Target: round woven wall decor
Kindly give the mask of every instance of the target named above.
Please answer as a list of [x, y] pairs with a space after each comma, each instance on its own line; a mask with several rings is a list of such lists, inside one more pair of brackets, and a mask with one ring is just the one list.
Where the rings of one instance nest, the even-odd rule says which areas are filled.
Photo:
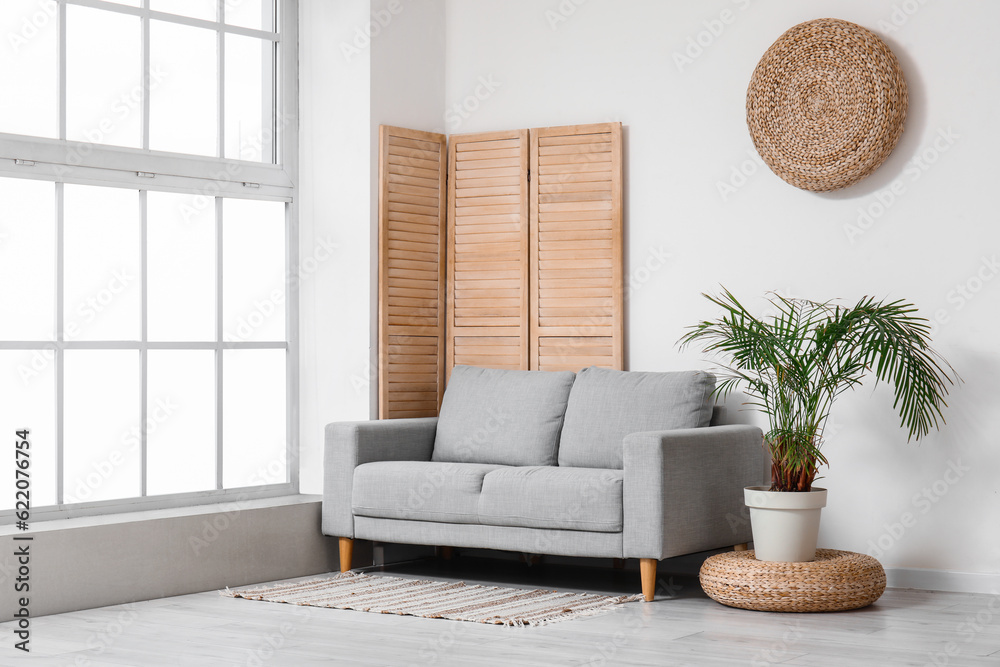
[[891, 153], [903, 130], [908, 101], [906, 84], [895, 55], [877, 35], [863, 27], [840, 19], [824, 18], [801, 23], [786, 31], [764, 54], [754, 72], [747, 91], [747, 124], [760, 156], [776, 175], [794, 186], [811, 191], [829, 191], [847, 187], [870, 175]]

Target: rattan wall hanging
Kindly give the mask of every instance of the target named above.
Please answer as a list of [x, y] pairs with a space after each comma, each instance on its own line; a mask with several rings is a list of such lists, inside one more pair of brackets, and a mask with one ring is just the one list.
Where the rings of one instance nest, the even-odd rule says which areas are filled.
[[801, 23], [786, 31], [763, 55], [751, 78], [747, 94], [747, 123], [757, 151], [775, 174], [792, 185], [809, 191], [829, 191], [847, 187], [870, 175], [890, 154], [902, 134], [908, 101], [906, 84], [897, 59], [887, 45], [874, 33], [858, 25], [838, 19], [824, 18]]

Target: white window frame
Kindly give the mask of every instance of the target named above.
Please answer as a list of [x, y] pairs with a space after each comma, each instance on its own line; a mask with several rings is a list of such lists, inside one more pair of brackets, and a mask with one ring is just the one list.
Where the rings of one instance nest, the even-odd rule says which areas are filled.
[[[278, 0], [277, 33], [152, 11], [147, 0], [138, 8], [99, 0], [54, 0], [57, 4], [59, 104], [59, 139], [0, 133], [0, 176], [55, 182], [56, 202], [56, 342], [0, 341], [0, 349], [53, 350], [56, 356], [56, 505], [32, 508], [31, 521], [229, 502], [237, 502], [299, 493], [298, 363], [298, 218], [296, 193], [298, 154], [297, 0]], [[218, 33], [219, 104], [218, 155], [224, 156], [225, 34], [237, 34], [274, 41], [278, 70], [273, 78], [273, 164], [220, 157], [197, 156], [66, 140], [66, 5], [91, 7], [144, 18], [142, 48], [144, 68], [143, 85], [142, 146], [149, 147], [149, 19], [169, 20], [175, 23], [211, 29]], [[141, 243], [142, 326], [140, 341], [64, 341], [63, 188], [66, 183], [126, 188], [140, 191]], [[63, 351], [77, 349], [124, 349], [140, 351], [142, 399], [141, 404], [141, 497], [65, 504], [63, 470]], [[147, 336], [146, 295], [146, 191], [185, 193], [214, 198], [216, 218], [216, 338], [210, 342], [150, 342]], [[200, 349], [216, 351], [216, 490], [146, 497], [147, 432], [146, 425], [147, 351], [161, 349]], [[286, 335], [285, 342], [224, 342], [221, 319], [223, 198], [285, 202]], [[284, 483], [223, 489], [222, 393], [224, 386], [222, 349], [287, 349], [286, 379], [286, 479]], [[0, 525], [14, 522], [14, 510], [0, 511]], [[218, 16], [223, 17], [225, 0], [218, 0]]]

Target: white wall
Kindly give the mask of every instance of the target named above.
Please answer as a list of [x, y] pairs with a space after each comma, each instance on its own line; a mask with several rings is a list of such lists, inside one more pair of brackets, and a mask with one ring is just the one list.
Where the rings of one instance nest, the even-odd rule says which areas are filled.
[[353, 27], [365, 25], [369, 19], [369, 0], [356, 0], [334, 3], [317, 0], [300, 1], [300, 172], [299, 195], [300, 257], [308, 258], [323, 241], [338, 245], [335, 255], [300, 284], [300, 483], [303, 493], [321, 493], [323, 426], [327, 421], [367, 418], [368, 414], [368, 391], [366, 383], [370, 317], [369, 272], [370, 166], [372, 158], [367, 130], [370, 114], [370, 48], [344, 53], [339, 44], [353, 45]]
[[331, 421], [362, 420], [375, 416], [376, 289], [377, 203], [374, 185], [377, 174], [378, 125], [384, 123], [430, 130], [442, 124], [444, 92], [444, 0], [300, 0], [300, 259], [325, 257], [323, 250], [332, 243], [338, 246], [329, 260], [319, 261], [316, 271], [303, 275], [300, 285], [300, 410], [300, 482], [302, 493], [322, 493], [323, 427]]
[[[329, 177], [357, 171], [374, 178], [373, 150], [366, 155], [356, 136], [385, 122], [452, 133], [618, 120], [626, 126], [626, 270], [632, 281], [625, 328], [630, 369], [665, 370], [708, 366], [696, 351], [679, 352], [674, 344], [687, 326], [716, 312], [698, 294], [725, 285], [751, 302], [767, 290], [816, 299], [870, 295], [906, 298], [942, 320], [936, 331], [938, 346], [966, 380], [951, 396], [947, 428], [919, 444], [905, 442], [884, 389], [859, 391], [838, 403], [826, 451], [832, 462], [823, 483], [832, 490], [820, 540], [823, 546], [869, 552], [881, 539], [880, 559], [890, 568], [927, 568], [980, 574], [1000, 586], [1000, 517], [998, 423], [1000, 344], [992, 334], [1000, 323], [1000, 284], [991, 258], [1000, 250], [1000, 234], [992, 196], [997, 175], [998, 133], [990, 117], [1000, 101], [1000, 49], [993, 33], [1000, 5], [986, 0], [812, 0], [716, 0], [696, 2], [657, 0], [448, 0], [444, 4], [444, 54], [438, 52], [439, 5], [419, 15], [412, 0], [371, 46], [371, 108], [338, 92], [354, 77], [335, 47], [365, 15], [339, 16], [342, 7], [366, 3], [303, 1], [303, 146], [303, 198], [314, 210], [302, 223], [337, 232], [346, 252], [303, 302], [303, 481], [312, 480], [321, 424], [333, 418], [362, 418], [368, 396], [359, 397], [349, 381], [370, 353], [372, 187]], [[745, 89], [758, 58], [783, 31], [801, 21], [826, 16], [846, 19], [879, 31], [899, 57], [909, 82], [911, 103], [906, 131], [896, 151], [873, 177], [844, 192], [822, 195], [797, 190], [755, 163], [744, 117]], [[879, 214], [879, 199], [896, 180], [905, 191]], [[849, 236], [863, 208], [876, 214], [868, 228]], [[442, 61], [443, 105], [436, 79], [425, 72]], [[947, 472], [954, 461], [968, 468], [959, 479]], [[403, 88], [404, 71], [422, 84]], [[696, 41], [687, 64], [677, 60]], [[354, 188], [367, 187], [364, 204]], [[969, 299], [956, 290], [967, 285]]]
[[[834, 414], [836, 428], [825, 450], [832, 463], [823, 482], [832, 491], [823, 521], [822, 546], [868, 552], [882, 539], [881, 559], [886, 566], [1000, 574], [999, 448], [1000, 342], [990, 333], [1000, 327], [1000, 280], [977, 283], [977, 273], [992, 277], [999, 267], [980, 269], [1000, 251], [995, 198], [999, 133], [991, 117], [1000, 100], [1000, 49], [992, 31], [1000, 17], [1000, 4], [973, 0], [927, 2], [888, 0], [797, 0], [683, 2], [655, 0], [449, 0], [447, 8], [447, 105], [465, 100], [480, 77], [493, 78], [500, 87], [461, 123], [461, 132], [618, 120], [626, 127], [626, 270], [633, 280], [626, 325], [629, 368], [641, 371], [706, 366], [697, 351], [679, 352], [674, 344], [686, 326], [716, 313], [698, 294], [724, 285], [750, 301], [769, 290], [821, 300], [839, 296], [852, 301], [865, 294], [911, 299], [928, 315], [939, 311], [948, 321], [937, 328], [937, 345], [967, 381], [953, 392], [946, 429], [918, 444], [906, 443], [885, 391], [862, 390], [840, 402]], [[894, 154], [873, 177], [846, 191], [822, 196], [797, 190], [750, 160], [752, 145], [745, 123], [745, 89], [758, 59], [783, 31], [802, 21], [829, 16], [850, 20], [880, 32], [899, 57], [909, 84], [911, 103], [906, 130]], [[862, 233], [849, 238], [844, 227], [857, 224], [860, 209], [872, 207], [897, 178], [906, 190]], [[949, 468], [952, 460], [970, 468], [952, 485], [941, 482]], [[963, 302], [954, 287], [967, 283], [982, 290]], [[689, 38], [708, 45], [691, 49], [691, 63], [674, 57], [690, 46]], [[910, 161], [924, 153], [935, 162], [922, 169]], [[660, 248], [671, 254], [666, 266], [655, 271]], [[935, 140], [942, 131], [958, 136], [950, 143]], [[886, 528], [897, 522], [903, 530], [897, 540]], [[912, 527], [900, 524], [904, 511], [913, 515]], [[927, 488], [934, 499], [913, 500]], [[752, 173], [733, 178], [734, 167]]]

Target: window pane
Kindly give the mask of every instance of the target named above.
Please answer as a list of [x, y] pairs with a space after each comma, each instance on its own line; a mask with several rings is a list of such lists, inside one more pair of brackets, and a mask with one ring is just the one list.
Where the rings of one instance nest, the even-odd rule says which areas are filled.
[[0, 132], [57, 138], [58, 88], [57, 43], [58, 37], [56, 3], [33, 0], [3, 0], [0, 16], [0, 34], [5, 36], [5, 44], [0, 50], [0, 90], [5, 91], [0, 97]]
[[274, 68], [273, 42], [231, 34], [225, 37], [225, 157], [249, 161], [272, 162], [273, 133], [272, 129], [272, 84]]
[[217, 88], [217, 40], [215, 31], [160, 21], [151, 21], [150, 30], [150, 149], [205, 155], [218, 155]]
[[55, 312], [55, 188], [53, 183], [18, 179], [0, 178], [0, 314], [0, 339], [13, 340], [54, 340]]
[[223, 355], [223, 480], [225, 488], [281, 483], [286, 482], [285, 377], [286, 354], [284, 350], [224, 350]]
[[217, 20], [217, 4], [216, 0], [151, 0], [150, 9], [160, 11], [212, 21]]
[[0, 509], [14, 508], [15, 494], [14, 449], [11, 444], [18, 430], [29, 429], [29, 447], [30, 500], [33, 507], [55, 504], [56, 458], [55, 435], [55, 379], [53, 351], [32, 351], [0, 351], [0, 436], [5, 445], [0, 461], [0, 479], [5, 481], [5, 488], [0, 488]]
[[67, 9], [67, 139], [140, 148], [142, 90], [140, 34], [140, 18], [101, 10], [71, 5]]
[[274, 11], [273, 0], [225, 0], [225, 14], [227, 23], [254, 29], [266, 30], [270, 31], [274, 29]]
[[68, 503], [115, 499], [139, 496], [141, 491], [141, 451], [139, 353], [133, 350], [66, 350], [65, 355], [64, 386], [64, 499]]
[[138, 340], [140, 336], [140, 221], [138, 191], [66, 184], [64, 193], [64, 240], [65, 282], [64, 327], [66, 340]]
[[223, 213], [223, 339], [227, 341], [280, 341], [285, 339], [285, 272], [284, 203], [225, 199]]
[[216, 302], [215, 215], [215, 199], [182, 194], [147, 192], [147, 295], [148, 339], [155, 341], [215, 341]]
[[215, 352], [208, 350], [149, 350], [147, 360], [147, 492], [151, 495], [215, 489], [215, 412], [216, 404], [215, 381]]

